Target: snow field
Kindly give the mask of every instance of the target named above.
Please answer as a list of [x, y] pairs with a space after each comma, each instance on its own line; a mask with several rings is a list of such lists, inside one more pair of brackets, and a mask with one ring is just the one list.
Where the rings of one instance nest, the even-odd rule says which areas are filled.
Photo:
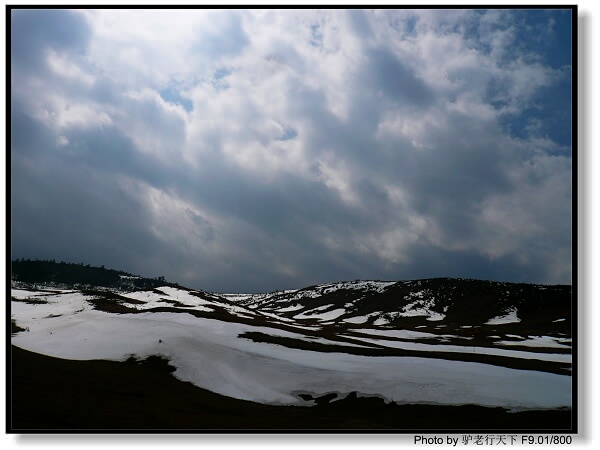
[[[160, 313], [112, 314], [92, 309], [81, 293], [63, 293], [47, 296], [48, 304], [13, 303], [12, 313], [19, 326], [26, 327], [31, 331], [19, 333], [12, 338], [13, 344], [32, 351], [62, 358], [87, 360], [94, 359], [124, 360], [133, 355], [143, 358], [153, 355], [164, 355], [176, 367], [175, 376], [217, 393], [258, 402], [278, 404], [304, 404], [294, 393], [302, 390], [318, 395], [330, 392], [348, 393], [354, 391], [367, 395], [379, 395], [386, 399], [404, 403], [475, 404], [516, 408], [551, 408], [571, 405], [571, 377], [534, 371], [519, 370], [474, 363], [414, 357], [373, 357], [336, 353], [323, 353], [283, 347], [279, 345], [262, 343], [239, 337], [243, 333], [255, 331], [269, 335], [340, 344], [320, 338], [312, 339], [302, 334], [275, 329], [195, 317], [184, 313]], [[371, 341], [381, 344], [381, 340], [364, 337], [364, 343]], [[192, 301], [178, 296], [178, 301]]]

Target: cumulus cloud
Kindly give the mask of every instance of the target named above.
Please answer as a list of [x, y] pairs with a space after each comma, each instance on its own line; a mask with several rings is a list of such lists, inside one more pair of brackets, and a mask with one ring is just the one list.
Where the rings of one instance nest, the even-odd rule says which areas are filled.
[[45, 257], [102, 264], [215, 291], [263, 291], [299, 287], [326, 281], [361, 278], [396, 279], [454, 276], [550, 283], [571, 283], [571, 115], [563, 112], [570, 107], [570, 46], [558, 45], [570, 36], [570, 11], [484, 10], [230, 10], [104, 11], [16, 10], [11, 15], [11, 184], [13, 257]]

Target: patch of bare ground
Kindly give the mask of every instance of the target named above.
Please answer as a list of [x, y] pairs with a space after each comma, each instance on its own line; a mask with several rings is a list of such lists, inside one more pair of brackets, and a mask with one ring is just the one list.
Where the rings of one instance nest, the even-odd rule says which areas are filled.
[[26, 329], [21, 327], [16, 323], [15, 319], [11, 319], [11, 334], [14, 335], [17, 333], [24, 331], [28, 331]]
[[572, 428], [572, 410], [528, 411], [510, 413], [502, 408], [488, 408], [474, 405], [456, 406], [404, 405], [385, 403], [382, 399], [351, 394], [341, 400], [331, 401], [334, 396], [320, 396], [316, 406], [279, 406], [260, 404], [219, 395], [179, 380], [172, 376], [172, 368], [167, 361], [158, 357], [151, 357], [143, 361], [132, 358], [124, 362], [95, 360], [89, 361], [64, 360], [34, 353], [13, 346], [11, 354], [10, 415], [7, 429], [14, 433], [26, 433], [54, 431], [97, 432], [103, 430], [126, 432], [139, 431], [237, 432], [253, 430], [282, 432], [286, 431], [387, 432], [484, 430], [497, 432], [525, 430], [536, 431], [569, 432]]
[[48, 304], [47, 300], [43, 299], [35, 298], [27, 298], [23, 299], [12, 297], [11, 296], [11, 300], [15, 302], [19, 302], [24, 303], [36, 305], [39, 304]]

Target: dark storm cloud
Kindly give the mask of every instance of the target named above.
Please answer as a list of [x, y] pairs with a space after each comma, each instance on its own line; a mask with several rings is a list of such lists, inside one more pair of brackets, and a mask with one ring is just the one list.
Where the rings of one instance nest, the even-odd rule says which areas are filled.
[[11, 62], [29, 70], [38, 70], [42, 69], [45, 50], [49, 48], [57, 49], [71, 53], [79, 54], [83, 52], [88, 44], [91, 37], [90, 29], [75, 12], [55, 9], [49, 10], [11, 10]]
[[[539, 95], [559, 83], [561, 99], [566, 78], [526, 53], [527, 39], [511, 58], [505, 45], [515, 39], [512, 14], [412, 14], [391, 20], [368, 11], [299, 13], [291, 16], [275, 11], [185, 15], [185, 28], [162, 28], [161, 40], [149, 45], [162, 17], [115, 15], [103, 21], [103, 12], [15, 11], [12, 17], [11, 158], [12, 256], [87, 262], [150, 276], [162, 276], [188, 286], [217, 291], [270, 291], [346, 279], [401, 279], [446, 276], [532, 282], [570, 282], [570, 148], [565, 135], [557, 142], [544, 133], [544, 123], [570, 125], [569, 117], [547, 113], [565, 100], [544, 101]], [[528, 117], [516, 134], [511, 126], [522, 114]], [[472, 30], [491, 30], [485, 39]], [[410, 28], [410, 40], [399, 33]], [[470, 30], [468, 37], [460, 34], [463, 26]]]
[[[518, 260], [517, 256], [511, 255], [492, 260], [475, 251], [455, 251], [439, 249], [426, 244], [417, 245], [411, 249], [410, 257], [413, 264], [405, 271], [407, 279], [413, 279], [439, 277], [471, 278], [497, 281], [526, 282], [543, 279], [547, 275], [543, 266], [526, 264]], [[422, 269], [426, 267], [426, 272]]]
[[49, 146], [54, 146], [57, 136], [50, 130], [28, 115], [23, 111], [13, 106], [11, 113], [10, 122], [11, 130], [11, 156], [16, 153], [33, 156], [47, 150]]
[[47, 128], [33, 120], [24, 120], [22, 115], [12, 113], [11, 197], [12, 245], [13, 257], [47, 258], [119, 267], [146, 267], [154, 270], [147, 260], [159, 260], [162, 244], [149, 234], [146, 225], [149, 220], [147, 212], [136, 199], [132, 198], [114, 183], [120, 171], [127, 170], [123, 158], [115, 159], [99, 156], [97, 150], [120, 149], [123, 156], [130, 144], [122, 138], [111, 138], [105, 134], [86, 137], [95, 145], [87, 149], [90, 154], [69, 158], [60, 153], [69, 149], [56, 149], [55, 138]]
[[37, 162], [38, 166], [33, 172], [26, 160], [18, 156], [13, 158], [12, 177], [12, 237], [13, 257], [36, 257], [79, 262], [83, 261], [93, 264], [120, 267], [124, 266], [152, 268], [148, 260], [161, 258], [161, 245], [147, 231], [143, 225], [148, 219], [146, 212], [136, 200], [130, 198], [114, 184], [114, 178], [94, 172], [87, 168], [65, 166], [54, 161]]
[[[433, 128], [429, 131], [431, 140], [437, 146], [417, 152], [416, 166], [410, 168], [413, 175], [416, 191], [429, 199], [444, 197], [451, 197], [469, 200], [477, 200], [492, 192], [502, 191], [507, 185], [506, 174], [503, 169], [505, 164], [514, 159], [510, 148], [506, 148], [503, 137], [495, 126], [473, 119], [466, 123], [467, 117], [459, 115], [446, 114], [447, 125], [443, 131]], [[478, 190], [473, 190], [471, 186], [478, 186]]]
[[[118, 129], [112, 126], [82, 130], [77, 128], [69, 130], [69, 143], [60, 147], [56, 144], [59, 135], [27, 115], [17, 107], [13, 107], [11, 114], [11, 135], [12, 155], [18, 159], [23, 156], [30, 164], [40, 164], [40, 169], [44, 169], [46, 164], [50, 164], [77, 172], [88, 171], [106, 176], [123, 175], [139, 179], [156, 186], [166, 186], [173, 181], [173, 174], [165, 171], [157, 162], [140, 154], [131, 140]], [[31, 174], [14, 173], [14, 178], [18, 180], [20, 176], [31, 177]], [[53, 178], [58, 176], [49, 171], [45, 177]]]

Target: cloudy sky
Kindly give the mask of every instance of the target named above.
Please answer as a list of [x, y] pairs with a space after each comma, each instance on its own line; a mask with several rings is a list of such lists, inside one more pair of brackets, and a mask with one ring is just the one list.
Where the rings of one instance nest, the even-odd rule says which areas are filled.
[[116, 268], [146, 276], [162, 276], [187, 286], [220, 292], [269, 291], [339, 280], [368, 279], [396, 280], [445, 276], [542, 283], [571, 283], [572, 131], [571, 102], [571, 14], [569, 10], [341, 10], [312, 10], [161, 10], [15, 10], [11, 16], [11, 204], [12, 258], [47, 258]]

